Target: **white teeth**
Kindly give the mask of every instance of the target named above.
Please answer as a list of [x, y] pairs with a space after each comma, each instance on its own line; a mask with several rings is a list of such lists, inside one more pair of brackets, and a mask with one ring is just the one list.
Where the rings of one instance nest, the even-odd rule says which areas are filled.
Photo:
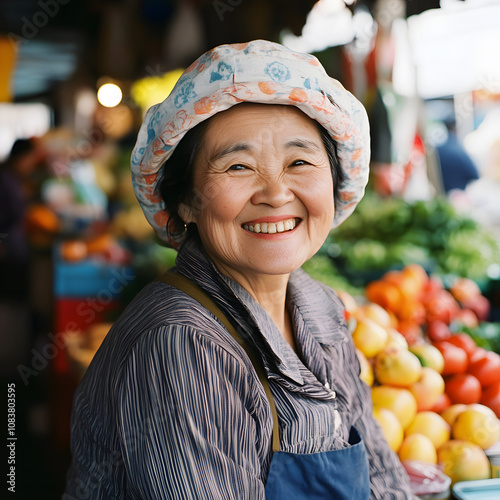
[[251, 232], [258, 233], [270, 234], [281, 233], [287, 231], [293, 230], [296, 226], [296, 219], [287, 219], [287, 220], [276, 222], [278, 223], [269, 223], [265, 222], [252, 225], [244, 225], [243, 228]]

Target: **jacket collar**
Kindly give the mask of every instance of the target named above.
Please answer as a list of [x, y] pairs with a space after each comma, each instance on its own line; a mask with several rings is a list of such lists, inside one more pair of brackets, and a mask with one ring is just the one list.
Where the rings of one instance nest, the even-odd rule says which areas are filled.
[[[282, 375], [300, 385], [304, 383], [299, 367], [300, 361], [283, 337], [268, 314], [240, 284], [219, 272], [198, 241], [191, 240], [182, 245], [176, 260], [176, 267], [178, 271], [198, 284], [203, 290], [207, 292], [228, 317], [234, 322], [241, 334], [257, 348], [268, 371], [278, 370]], [[304, 271], [300, 269], [291, 274], [288, 287], [287, 302], [295, 322], [301, 317], [308, 330], [320, 345], [331, 345], [347, 340], [347, 331], [343, 314], [343, 306], [332, 290], [309, 277]]]

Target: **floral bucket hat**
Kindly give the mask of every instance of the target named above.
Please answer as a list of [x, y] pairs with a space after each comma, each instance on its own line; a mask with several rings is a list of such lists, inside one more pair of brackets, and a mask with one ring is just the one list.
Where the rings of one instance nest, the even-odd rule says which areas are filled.
[[221, 45], [202, 55], [184, 71], [169, 96], [162, 102], [151, 107], [146, 114], [131, 158], [132, 180], [135, 193], [146, 217], [160, 238], [168, 245], [175, 248], [183, 241], [183, 234], [175, 238], [166, 230], [169, 215], [164, 209], [164, 204], [156, 188], [161, 176], [161, 169], [187, 131], [208, 118], [241, 102], [293, 105], [323, 126], [337, 143], [340, 164], [347, 177], [336, 202], [333, 228], [337, 226], [349, 216], [363, 196], [368, 179], [370, 154], [369, 125], [366, 112], [362, 104], [337, 81], [328, 76], [316, 57], [292, 51], [276, 43], [262, 40], [256, 40], [248, 43]]

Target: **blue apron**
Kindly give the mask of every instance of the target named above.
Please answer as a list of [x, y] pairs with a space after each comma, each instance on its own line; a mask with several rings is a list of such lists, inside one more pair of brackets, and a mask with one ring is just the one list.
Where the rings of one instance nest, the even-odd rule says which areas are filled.
[[349, 439], [349, 447], [342, 449], [309, 454], [300, 454], [277, 451], [273, 455], [265, 491], [266, 500], [321, 500], [325, 499], [334, 500], [368, 500], [370, 495], [369, 473], [367, 455], [363, 441], [356, 429], [352, 426]]
[[265, 490], [265, 500], [368, 500], [370, 496], [370, 487], [368, 461], [365, 446], [359, 433], [354, 427], [350, 428], [349, 447], [341, 449], [309, 454], [299, 454], [280, 451], [278, 418], [275, 405], [264, 370], [244, 341], [226, 317], [209, 296], [190, 280], [181, 275], [168, 272], [159, 279], [183, 291], [195, 299], [219, 318], [232, 336], [244, 349], [252, 362], [266, 393], [270, 405], [273, 418], [273, 431], [272, 440], [273, 454]]

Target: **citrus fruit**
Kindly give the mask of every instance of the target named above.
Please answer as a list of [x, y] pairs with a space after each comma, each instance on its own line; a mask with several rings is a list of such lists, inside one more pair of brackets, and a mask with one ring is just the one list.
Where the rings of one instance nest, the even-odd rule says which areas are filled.
[[386, 408], [380, 407], [375, 407], [373, 413], [374, 417], [377, 421], [382, 429], [383, 434], [391, 449], [397, 452], [402, 444], [404, 436], [404, 431], [399, 421], [393, 412], [392, 412]]
[[451, 427], [460, 413], [464, 411], [468, 406], [464, 404], [453, 404], [447, 408], [440, 413], [441, 416]]
[[424, 286], [429, 280], [427, 273], [423, 267], [418, 264], [413, 263], [405, 266], [401, 271], [405, 278], [413, 280], [413, 285], [418, 295], [422, 293]]
[[397, 314], [403, 300], [403, 297], [401, 292], [396, 285], [381, 280], [370, 282], [365, 288], [365, 295], [369, 301], [379, 304], [385, 309], [393, 313]]
[[414, 418], [417, 412], [417, 404], [415, 399], [411, 392], [406, 389], [402, 388], [381, 385], [372, 388], [372, 400], [375, 407], [382, 407], [390, 410], [396, 415], [404, 430], [408, 427]]
[[469, 442], [460, 440], [452, 439], [443, 444], [437, 451], [438, 463], [443, 469], [444, 474], [451, 478], [452, 482], [487, 479], [490, 478], [490, 463], [484, 451], [478, 446]]
[[422, 366], [432, 368], [439, 373], [442, 373], [444, 366], [444, 360], [443, 356], [439, 350], [434, 346], [425, 342], [420, 344], [415, 344], [409, 347], [410, 352], [417, 356]]
[[367, 318], [360, 318], [357, 323], [357, 325], [352, 335], [355, 346], [368, 358], [372, 358], [381, 351], [387, 343], [388, 333], [382, 326]]
[[400, 387], [405, 387], [410, 385], [417, 381], [420, 377], [422, 369], [421, 365], [417, 357], [409, 351], [398, 344], [391, 344], [376, 356], [374, 366], [375, 375], [378, 381], [382, 384], [392, 385]]
[[475, 444], [484, 449], [490, 447], [500, 439], [500, 422], [494, 413], [490, 410], [491, 414], [481, 409], [469, 407], [459, 414], [452, 425], [452, 434], [454, 439], [464, 440]]
[[356, 312], [356, 316], [358, 319], [363, 318], [367, 318], [375, 322], [381, 326], [387, 328], [392, 326], [392, 319], [389, 313], [381, 306], [373, 302], [369, 302], [360, 306], [359, 306]]
[[444, 393], [445, 385], [444, 379], [442, 377], [437, 371], [429, 367], [422, 367], [420, 376], [418, 380], [412, 384], [408, 388], [415, 398], [417, 402], [417, 411], [430, 410], [436, 403], [439, 397]]
[[368, 385], [372, 386], [374, 382], [374, 376], [372, 366], [364, 355], [360, 350], [356, 348], [356, 353], [359, 361], [361, 370], [359, 375], [360, 379]]
[[401, 348], [408, 349], [408, 343], [404, 336], [394, 328], [390, 327], [386, 329], [388, 334], [388, 340], [386, 346], [386, 348], [392, 344], [393, 343], [398, 344]]
[[430, 439], [426, 435], [415, 433], [405, 437], [398, 451], [398, 455], [401, 461], [411, 460], [415, 460], [433, 463], [437, 463], [437, 453], [435, 447]]
[[417, 434], [415, 433], [424, 435], [430, 439], [436, 449], [450, 439], [450, 435], [451, 427], [441, 416], [434, 412], [430, 411], [421, 411], [423, 412], [418, 412], [413, 421], [406, 430], [406, 435]]

